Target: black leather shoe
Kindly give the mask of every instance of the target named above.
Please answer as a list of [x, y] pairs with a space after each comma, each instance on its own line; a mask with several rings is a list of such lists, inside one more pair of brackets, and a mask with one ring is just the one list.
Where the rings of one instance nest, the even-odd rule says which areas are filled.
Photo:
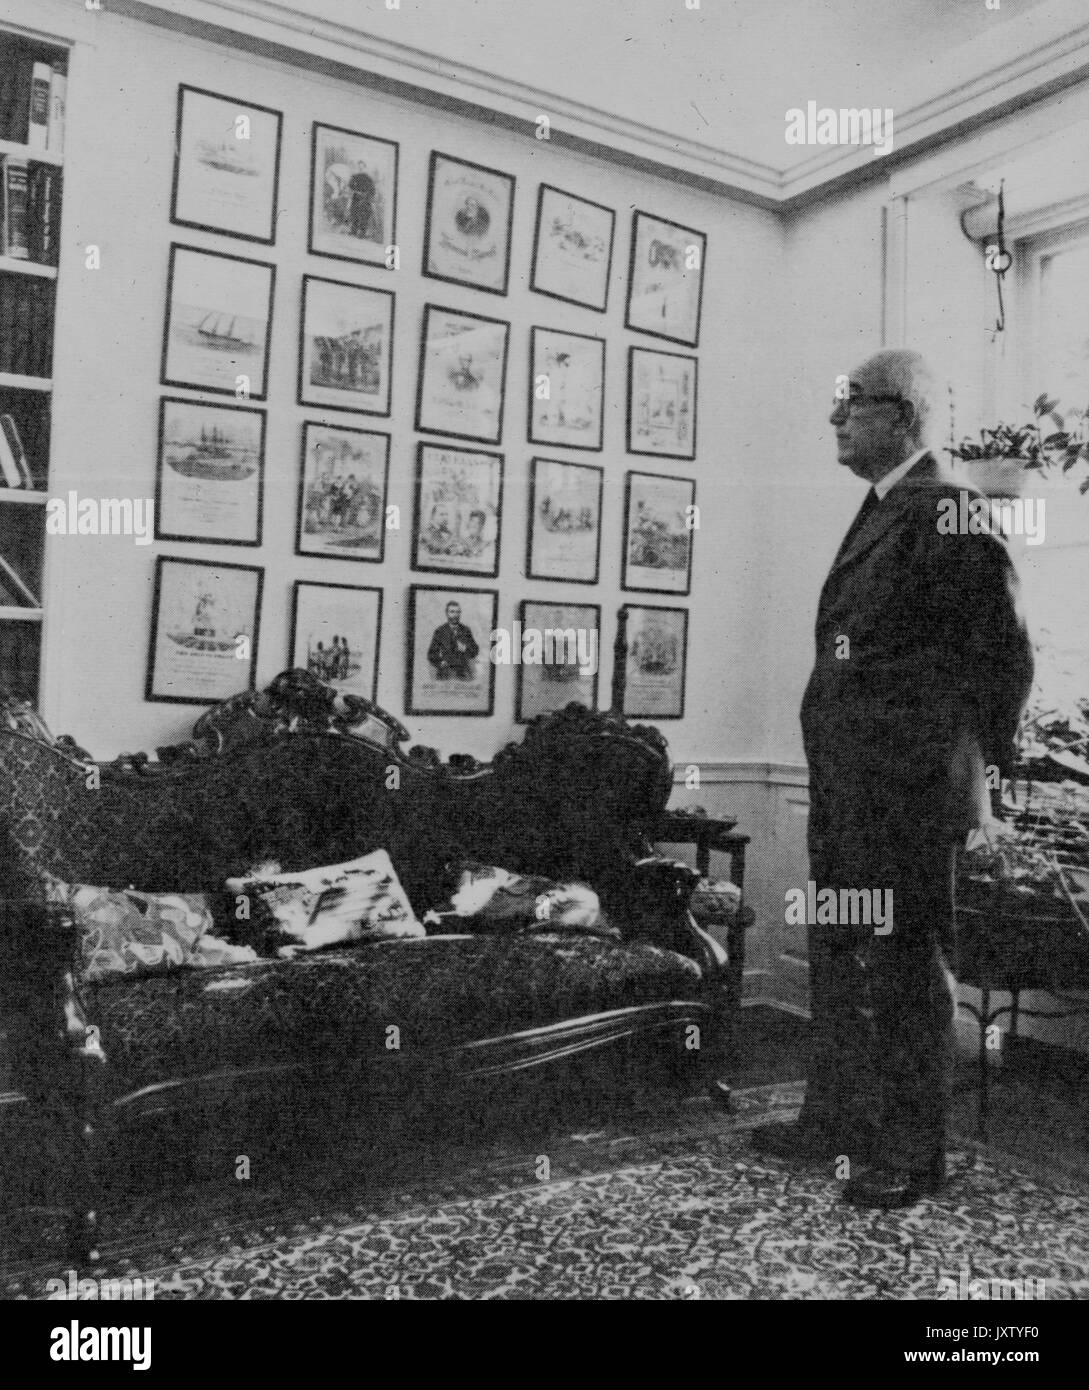
[[877, 1167], [868, 1169], [845, 1185], [842, 1195], [844, 1200], [854, 1205], [893, 1209], [914, 1205], [923, 1197], [937, 1192], [945, 1186], [944, 1160], [933, 1163], [925, 1171]]
[[752, 1130], [752, 1144], [761, 1153], [785, 1162], [814, 1167], [833, 1164], [846, 1153], [857, 1161], [865, 1146], [857, 1142], [837, 1142], [824, 1131], [802, 1126], [795, 1122], [765, 1125]]

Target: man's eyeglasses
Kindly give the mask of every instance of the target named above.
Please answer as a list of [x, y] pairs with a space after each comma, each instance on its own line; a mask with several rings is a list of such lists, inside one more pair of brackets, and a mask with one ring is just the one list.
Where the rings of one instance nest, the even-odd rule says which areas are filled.
[[846, 397], [834, 396], [832, 413], [842, 410], [845, 416], [849, 416], [854, 408], [868, 404], [890, 403], [903, 404], [904, 398], [898, 394], [870, 394], [859, 391], [853, 391]]

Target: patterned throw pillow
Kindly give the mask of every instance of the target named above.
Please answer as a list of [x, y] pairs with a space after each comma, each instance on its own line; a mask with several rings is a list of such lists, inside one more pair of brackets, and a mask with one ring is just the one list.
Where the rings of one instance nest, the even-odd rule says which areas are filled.
[[426, 934], [416, 918], [386, 850], [378, 850], [353, 861], [296, 872], [232, 878], [225, 881], [229, 893], [254, 899], [273, 917], [281, 941], [276, 954], [288, 958], [297, 953], [348, 942], [420, 937]]
[[166, 973], [196, 963], [194, 949], [213, 923], [203, 895], [155, 894], [78, 884], [70, 885], [51, 878], [46, 885], [47, 900], [70, 911], [79, 936], [83, 980], [91, 983], [113, 978]]
[[517, 875], [499, 867], [466, 862], [453, 867], [459, 872], [459, 886], [447, 904], [424, 915], [424, 921], [433, 931], [444, 932], [463, 930], [500, 933], [554, 932], [576, 932], [619, 940], [621, 933], [602, 914], [597, 894], [586, 885], [578, 883], [559, 883], [546, 877]]

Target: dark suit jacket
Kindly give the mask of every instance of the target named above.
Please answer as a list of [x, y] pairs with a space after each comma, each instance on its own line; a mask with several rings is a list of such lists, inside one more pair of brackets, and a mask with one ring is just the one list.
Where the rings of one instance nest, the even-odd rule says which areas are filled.
[[1032, 649], [1019, 606], [1019, 583], [1001, 534], [942, 534], [938, 529], [939, 503], [962, 490], [928, 454], [846, 536], [821, 592], [816, 629], [816, 661], [802, 704], [801, 721], [810, 777], [809, 848], [817, 864], [888, 866], [891, 851], [903, 865], [956, 837], [949, 756], [963, 734], [974, 735], [985, 763], [1009, 772], [1014, 735], [1033, 677]]
[[[435, 630], [428, 650], [427, 659], [436, 668], [438, 677], [444, 679], [452, 676], [467, 680], [472, 674], [472, 661], [478, 655], [479, 647], [469, 628], [460, 622], [454, 629], [448, 622]], [[460, 653], [457, 648], [459, 641], [466, 649]]]

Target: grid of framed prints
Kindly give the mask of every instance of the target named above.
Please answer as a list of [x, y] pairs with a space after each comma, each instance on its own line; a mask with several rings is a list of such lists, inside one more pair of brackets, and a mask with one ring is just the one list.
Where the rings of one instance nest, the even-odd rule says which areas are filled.
[[256, 667], [263, 569], [247, 565], [159, 556], [156, 561], [151, 634], [145, 693], [146, 701], [207, 704], [226, 699], [243, 688], [253, 690]]
[[527, 433], [529, 442], [600, 452], [603, 445], [603, 411], [606, 343], [602, 338], [533, 326], [530, 338], [530, 392]]
[[[416, 716], [492, 715], [498, 592], [460, 585], [499, 578], [505, 463], [502, 447], [510, 321], [428, 302], [421, 317], [414, 425], [418, 438], [409, 564], [417, 572], [451, 576], [443, 586], [409, 585], [404, 710]], [[267, 414], [268, 382], [276, 265], [243, 254], [171, 243], [160, 379], [163, 387], [234, 398], [229, 402], [165, 394], [160, 401], [155, 507], [155, 540], [249, 547], [262, 546]], [[295, 547], [297, 556], [384, 563], [392, 435], [329, 413], [391, 418], [395, 294], [339, 278], [302, 275], [296, 403], [322, 416], [302, 422]], [[606, 336], [538, 325], [530, 327], [526, 441], [545, 451], [530, 459], [525, 574], [530, 581], [600, 584], [605, 468], [564, 455], [604, 451]], [[633, 455], [690, 462], [696, 458], [698, 359], [666, 346], [699, 347], [706, 234], [637, 209], [633, 212], [624, 327], [666, 342], [628, 348], [626, 448]], [[157, 568], [145, 698], [186, 704], [219, 701], [254, 683], [263, 570], [255, 566], [160, 556]], [[170, 222], [267, 246], [276, 245], [283, 114], [268, 107], [180, 84]], [[382, 136], [314, 120], [310, 132], [307, 252], [339, 263], [343, 273], [396, 268], [400, 143]], [[509, 294], [515, 177], [433, 149], [430, 153], [421, 270], [423, 277], [492, 295]], [[306, 579], [293, 581], [290, 660], [337, 690], [376, 700], [383, 588]], [[575, 701], [597, 707], [601, 605], [526, 599], [520, 604], [515, 717], [523, 723]], [[529, 287], [535, 293], [599, 315], [608, 309], [617, 216], [612, 208], [543, 182], [538, 184]], [[690, 595], [695, 481], [632, 470], [626, 474], [620, 587], [629, 594]], [[624, 662], [615, 677], [625, 716], [680, 719], [684, 710], [687, 613], [684, 609], [624, 604]]]
[[341, 692], [359, 696], [372, 702], [376, 701], [383, 592], [380, 588], [296, 581], [293, 588], [291, 640], [291, 665], [304, 670]]
[[265, 456], [266, 411], [260, 409], [207, 403], [166, 396], [160, 402], [155, 508], [155, 540], [204, 542], [259, 547], [262, 537], [262, 505]]
[[513, 637], [518, 649], [510, 655], [517, 661], [516, 722], [523, 723], [554, 712], [574, 702], [596, 709], [600, 655], [600, 606], [594, 605], [560, 604], [528, 600], [520, 603], [519, 626]]
[[507, 322], [430, 304], [425, 305], [421, 339], [415, 428], [419, 431], [494, 444], [499, 442], [502, 432], [507, 358], [510, 326]]
[[691, 586], [692, 542], [695, 516], [695, 482], [687, 479], [629, 471], [626, 478], [622, 586], [625, 590], [655, 593], [689, 595]]
[[420, 442], [417, 453], [415, 512], [412, 547], [412, 567], [416, 570], [494, 578], [498, 576], [503, 484], [503, 455], [484, 452], [475, 452]]
[[208, 251], [175, 243], [171, 245], [161, 375], [164, 386], [185, 387], [256, 400], [265, 400], [276, 266], [217, 251]]
[[396, 142], [315, 122], [312, 133], [309, 253], [390, 268], [388, 250], [396, 244], [396, 211], [399, 147]]
[[299, 487], [296, 553], [336, 559], [382, 562], [384, 558], [386, 501], [388, 486], [390, 437], [387, 433], [309, 422], [303, 424]]
[[625, 324], [627, 328], [674, 341], [694, 348], [698, 346], [706, 243], [706, 234], [637, 210], [633, 215], [628, 297]]
[[539, 189], [532, 264], [531, 290], [603, 313], [607, 306], [616, 214], [606, 207], [542, 183]]
[[651, 606], [625, 605], [621, 610], [620, 620], [624, 633], [622, 685], [622, 714], [628, 718], [678, 719], [684, 716], [688, 613], [686, 609]]
[[599, 576], [604, 469], [598, 466], [538, 457], [531, 461], [526, 566], [527, 578], [589, 584], [598, 584]]
[[691, 461], [696, 455], [696, 420], [698, 377], [698, 360], [691, 356], [642, 348], [632, 345], [629, 351], [627, 424], [627, 450], [631, 453]]
[[491, 716], [494, 706], [494, 665], [490, 657], [490, 637], [496, 626], [498, 595], [494, 590], [436, 587], [412, 585], [409, 592], [405, 706], [407, 715], [436, 715]]
[[509, 275], [515, 178], [500, 172], [434, 151], [431, 155], [424, 239], [423, 275], [499, 295], [507, 295]]
[[171, 219], [176, 224], [272, 245], [275, 239], [282, 115], [277, 111], [182, 84], [179, 86]]
[[298, 404], [382, 416], [390, 415], [394, 297], [393, 292], [304, 275], [300, 335]]

